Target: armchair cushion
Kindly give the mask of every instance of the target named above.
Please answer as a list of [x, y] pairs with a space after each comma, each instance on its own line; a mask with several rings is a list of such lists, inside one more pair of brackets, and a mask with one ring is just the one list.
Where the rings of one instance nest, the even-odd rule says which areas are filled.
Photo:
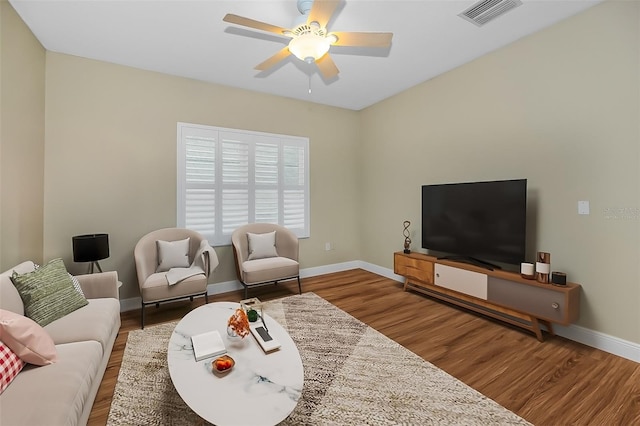
[[299, 264], [297, 261], [283, 257], [276, 257], [272, 258], [268, 258], [245, 261], [242, 266], [244, 281], [247, 285], [281, 280], [298, 276], [299, 272]]
[[252, 260], [266, 258], [277, 257], [278, 255], [275, 245], [276, 239], [276, 231], [266, 233], [258, 234], [247, 232], [249, 256], [247, 260]]
[[185, 268], [190, 266], [189, 259], [190, 238], [186, 238], [186, 239], [174, 241], [167, 241], [157, 240], [158, 259], [158, 266], [155, 272], [165, 272], [176, 267]]
[[24, 274], [13, 273], [11, 278], [24, 304], [25, 315], [33, 320], [42, 327], [88, 304], [87, 299], [77, 292], [62, 260], [58, 258], [35, 270]]
[[192, 276], [183, 280], [177, 285], [169, 285], [166, 277], [166, 273], [155, 273], [148, 277], [140, 286], [140, 292], [145, 303], [154, 302], [172, 299], [192, 294], [197, 294], [206, 291], [207, 281], [207, 277], [203, 274]]

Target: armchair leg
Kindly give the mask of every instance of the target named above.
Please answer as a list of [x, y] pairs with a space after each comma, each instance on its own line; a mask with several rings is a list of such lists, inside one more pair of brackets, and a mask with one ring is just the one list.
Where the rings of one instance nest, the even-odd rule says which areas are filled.
[[190, 302], [193, 302], [193, 296], [190, 296]]
[[145, 310], [145, 306], [144, 303], [141, 303], [141, 328], [144, 329]]
[[248, 286], [245, 285], [244, 288], [244, 299], [247, 299], [248, 297]]
[[299, 275], [297, 278], [299, 290], [299, 294], [301, 294], [301, 283]]
[[205, 292], [205, 304], [208, 304], [208, 292]]

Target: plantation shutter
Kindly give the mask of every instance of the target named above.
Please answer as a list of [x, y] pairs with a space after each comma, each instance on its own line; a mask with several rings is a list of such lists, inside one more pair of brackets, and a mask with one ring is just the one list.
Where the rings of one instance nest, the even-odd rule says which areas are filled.
[[184, 203], [184, 222], [180, 226], [195, 230], [210, 238], [215, 235], [216, 215], [216, 190], [215, 186], [216, 182], [216, 153], [215, 149], [217, 138], [216, 133], [210, 134], [202, 132], [192, 132], [185, 136], [184, 144], [185, 162], [186, 169]]
[[304, 138], [178, 123], [178, 226], [195, 230], [201, 233], [214, 245], [229, 245], [231, 233], [244, 224], [258, 222], [279, 223], [292, 231], [299, 237], [309, 237], [309, 226], [308, 139]]
[[223, 132], [221, 136], [221, 159], [222, 197], [221, 203], [222, 219], [222, 231], [223, 235], [229, 235], [237, 228], [249, 222], [249, 177], [250, 169], [249, 146], [250, 140], [246, 135]]
[[284, 168], [283, 203], [283, 215], [282, 225], [293, 231], [298, 230], [303, 231], [306, 225], [306, 216], [307, 194], [305, 188], [307, 172], [305, 160], [306, 154], [305, 150], [297, 146], [283, 146]]

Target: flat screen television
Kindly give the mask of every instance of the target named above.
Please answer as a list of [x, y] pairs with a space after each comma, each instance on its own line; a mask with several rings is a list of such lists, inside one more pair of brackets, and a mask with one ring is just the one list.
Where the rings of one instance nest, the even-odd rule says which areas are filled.
[[525, 260], [526, 236], [527, 179], [426, 185], [422, 186], [422, 248], [439, 252], [454, 260], [466, 261], [490, 268], [499, 266], [491, 262], [517, 265]]

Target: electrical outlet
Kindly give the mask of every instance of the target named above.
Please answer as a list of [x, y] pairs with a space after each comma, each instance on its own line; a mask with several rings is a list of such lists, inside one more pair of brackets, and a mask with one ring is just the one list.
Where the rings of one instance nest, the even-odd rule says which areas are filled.
[[328, 242], [326, 242], [325, 245], [325, 251], [329, 251], [334, 249], [333, 248], [332, 243]]

